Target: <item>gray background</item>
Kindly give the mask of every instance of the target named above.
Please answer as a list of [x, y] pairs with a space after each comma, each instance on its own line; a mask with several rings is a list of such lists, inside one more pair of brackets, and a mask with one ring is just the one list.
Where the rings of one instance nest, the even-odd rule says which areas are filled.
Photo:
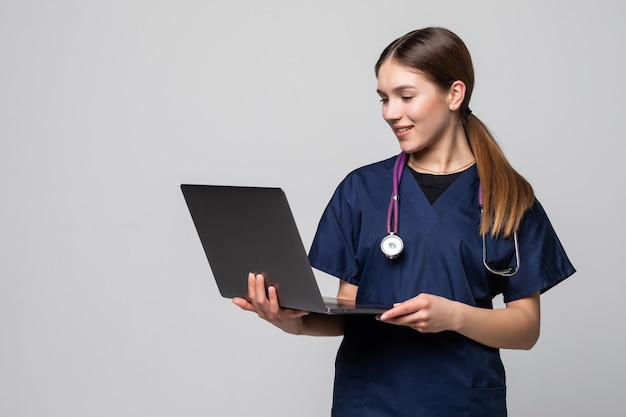
[[[472, 110], [492, 129], [514, 166], [532, 182], [579, 273], [543, 296], [542, 338], [532, 351], [503, 351], [509, 382], [510, 416], [613, 416], [622, 414], [626, 348], [621, 301], [626, 286], [624, 273], [623, 144], [626, 3], [618, 0], [570, 1], [265, 1], [119, 0], [85, 1], [1, 0], [0, 15], [0, 416], [324, 416], [330, 408], [334, 355], [340, 339], [289, 336], [237, 309], [219, 296], [178, 186], [182, 182], [279, 186], [286, 190], [307, 248], [322, 211], [337, 183], [354, 167], [394, 155], [399, 149], [381, 117], [372, 67], [383, 47], [409, 30], [429, 25], [448, 26], [465, 40], [474, 58], [477, 80]], [[324, 293], [335, 293], [337, 281], [325, 276], [318, 277]]]

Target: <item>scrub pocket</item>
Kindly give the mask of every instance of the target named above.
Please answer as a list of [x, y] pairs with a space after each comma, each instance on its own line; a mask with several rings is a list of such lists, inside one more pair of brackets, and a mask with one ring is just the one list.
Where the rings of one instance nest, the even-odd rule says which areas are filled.
[[506, 387], [491, 388], [473, 388], [471, 394], [471, 411], [470, 416], [475, 417], [506, 417], [507, 413], [506, 406]]
[[333, 401], [331, 417], [357, 417], [363, 415], [366, 395], [365, 394], [365, 378], [357, 371], [360, 367], [353, 364], [340, 362], [336, 364], [336, 371], [334, 383]]

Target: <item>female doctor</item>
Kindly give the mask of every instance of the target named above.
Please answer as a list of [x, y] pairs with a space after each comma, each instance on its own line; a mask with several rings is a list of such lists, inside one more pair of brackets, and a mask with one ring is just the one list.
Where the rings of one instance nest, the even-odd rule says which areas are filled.
[[[249, 299], [237, 298], [232, 301], [242, 309], [251, 311], [290, 334], [344, 335], [336, 360], [332, 415], [338, 416], [487, 416], [506, 416], [505, 375], [498, 349], [530, 349], [538, 341], [540, 326], [540, 295], [575, 272], [529, 183], [511, 167], [489, 131], [468, 107], [474, 84], [472, 60], [462, 40], [447, 29], [433, 27], [413, 31], [392, 42], [382, 53], [375, 67], [383, 116], [399, 142], [400, 155], [354, 170], [339, 184], [321, 219], [309, 256], [313, 267], [340, 278], [337, 297], [394, 306], [379, 316], [328, 316], [280, 308], [276, 288], [265, 289], [263, 276], [249, 274]], [[504, 296], [505, 308], [494, 309], [491, 301], [498, 293]]]

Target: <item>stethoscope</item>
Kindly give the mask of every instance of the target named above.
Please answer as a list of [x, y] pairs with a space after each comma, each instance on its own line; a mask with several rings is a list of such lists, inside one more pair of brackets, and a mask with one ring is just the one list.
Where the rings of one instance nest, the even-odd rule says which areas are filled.
[[[409, 155], [403, 152], [397, 156], [394, 166], [392, 184], [392, 193], [388, 207], [386, 228], [387, 234], [382, 240], [380, 246], [383, 253], [388, 259], [395, 259], [401, 254], [404, 248], [404, 243], [398, 233], [399, 229], [399, 186], [406, 163]], [[518, 238], [517, 232], [514, 232], [514, 249], [516, 261], [515, 267], [499, 270], [491, 268], [487, 262], [486, 237], [482, 234], [482, 261], [485, 268], [490, 272], [499, 276], [508, 277], [515, 275], [518, 271], [520, 266], [520, 260]], [[483, 207], [483, 201], [482, 188], [479, 183], [478, 196], [478, 202], [480, 211], [482, 217]]]

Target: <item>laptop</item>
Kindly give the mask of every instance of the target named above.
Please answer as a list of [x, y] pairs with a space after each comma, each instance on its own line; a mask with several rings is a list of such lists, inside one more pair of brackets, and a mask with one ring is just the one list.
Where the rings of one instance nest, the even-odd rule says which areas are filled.
[[379, 314], [391, 307], [380, 305], [359, 305], [354, 302], [321, 295], [319, 288], [285, 194], [281, 188], [186, 184], [182, 184], [181, 189], [220, 293], [224, 298], [247, 297], [247, 281], [249, 272], [264, 274], [266, 285], [275, 287], [281, 307], [326, 314]]

